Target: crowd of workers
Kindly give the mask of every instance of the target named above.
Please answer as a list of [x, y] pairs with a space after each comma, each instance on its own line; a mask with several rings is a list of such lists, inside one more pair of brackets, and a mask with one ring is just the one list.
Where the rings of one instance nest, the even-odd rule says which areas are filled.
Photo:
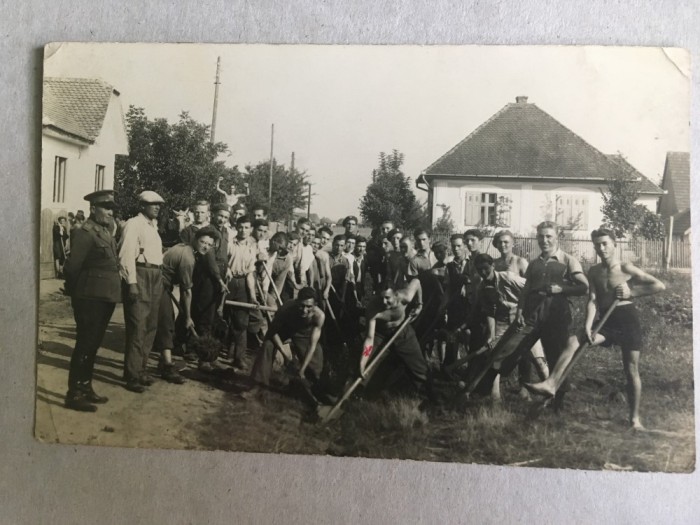
[[[276, 353], [289, 362], [297, 360], [297, 372], [309, 385], [313, 398], [333, 400], [339, 393], [328, 374], [346, 378], [366, 375], [368, 365], [386, 340], [392, 339], [386, 370], [404, 370], [418, 394], [434, 400], [433, 377], [436, 373], [468, 382], [481, 377], [478, 392], [500, 398], [500, 379], [517, 364], [522, 397], [533, 393], [560, 399], [566, 390], [565, 373], [578, 347], [585, 343], [620, 345], [627, 381], [631, 424], [638, 427], [641, 386], [638, 368], [642, 332], [632, 298], [662, 291], [665, 285], [649, 274], [617, 258], [614, 232], [600, 228], [590, 235], [601, 263], [591, 267], [587, 278], [578, 259], [560, 250], [557, 224], [546, 220], [536, 227], [541, 254], [529, 261], [513, 253], [514, 235], [503, 229], [492, 238], [500, 258], [481, 253], [483, 234], [478, 228], [454, 234], [447, 241], [432, 242], [430, 230], [418, 228], [408, 234], [387, 217], [368, 238], [358, 235], [358, 218], [349, 215], [343, 222], [344, 233], [335, 236], [328, 226], [315, 227], [307, 218], [297, 219], [294, 231], [270, 233], [266, 206], [245, 207], [231, 202], [195, 202], [190, 224], [180, 222], [176, 242], [163, 242], [157, 219], [165, 202], [155, 191], [140, 193], [140, 213], [121, 224], [114, 223], [115, 191], [102, 190], [84, 197], [90, 204], [90, 216], [71, 228], [67, 255], [68, 223], [59, 221], [53, 235], [60, 243], [56, 269], [65, 275], [65, 291], [71, 297], [77, 329], [76, 344], [71, 360], [65, 407], [89, 413], [108, 400], [94, 391], [92, 381], [95, 356], [117, 303], [123, 302], [125, 327], [124, 387], [142, 395], [155, 380], [146, 368], [151, 351], [159, 355], [158, 375], [174, 385], [185, 382], [172, 356], [182, 355], [205, 373], [231, 368], [260, 388], [270, 385]], [[512, 359], [493, 360], [500, 339], [510, 337], [509, 327], [520, 334]], [[583, 328], [573, 326], [569, 297], [589, 294]], [[223, 345], [223, 351], [202, 356], [202, 340]], [[609, 312], [602, 328], [594, 329], [597, 313]]]

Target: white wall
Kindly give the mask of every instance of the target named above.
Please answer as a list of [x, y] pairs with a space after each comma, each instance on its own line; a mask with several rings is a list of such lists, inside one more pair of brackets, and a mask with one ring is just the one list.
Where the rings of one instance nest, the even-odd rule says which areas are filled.
[[[601, 209], [603, 202], [601, 190], [607, 187], [603, 184], [583, 184], [576, 186], [557, 183], [526, 182], [522, 183], [505, 182], [493, 179], [489, 181], [459, 181], [437, 180], [433, 182], [434, 199], [433, 203], [433, 221], [437, 221], [442, 215], [442, 209], [437, 205], [442, 204], [449, 205], [454, 223], [459, 231], [476, 225], [465, 222], [465, 195], [469, 192], [495, 193], [509, 196], [512, 201], [510, 228], [516, 233], [527, 234], [533, 233], [537, 224], [544, 220], [555, 220], [555, 196], [587, 197], [587, 205], [582, 217], [583, 223], [573, 232], [574, 236], [588, 237], [590, 231], [600, 225], [604, 221]], [[655, 212], [657, 197], [643, 196], [637, 201]]]
[[[42, 138], [41, 199], [41, 211], [46, 220], [42, 220], [40, 252], [41, 262], [51, 261], [50, 249], [51, 237], [50, 222], [47, 216], [47, 209], [54, 218], [72, 211], [82, 210], [89, 216], [89, 204], [83, 197], [95, 190], [95, 173], [97, 164], [105, 166], [104, 189], [112, 189], [114, 185], [114, 172], [115, 154], [128, 154], [128, 143], [120, 101], [117, 96], [112, 96], [105, 117], [105, 121], [98, 137], [93, 145], [79, 145], [44, 132]], [[61, 203], [53, 203], [54, 165], [56, 156], [66, 157], [66, 175], [65, 200]]]

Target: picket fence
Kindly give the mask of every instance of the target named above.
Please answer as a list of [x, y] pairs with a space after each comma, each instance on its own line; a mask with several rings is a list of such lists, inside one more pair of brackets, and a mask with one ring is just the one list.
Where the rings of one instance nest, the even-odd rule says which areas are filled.
[[[635, 239], [631, 240], [618, 240], [617, 245], [618, 258], [623, 261], [631, 262], [643, 268], [664, 268], [665, 255], [669, 245], [668, 240], [654, 240]], [[592, 242], [586, 239], [565, 238], [560, 239], [560, 249], [577, 257], [584, 264], [588, 265], [595, 264], [598, 260]], [[691, 251], [690, 242], [682, 240], [672, 240], [670, 244], [670, 269], [691, 269]], [[513, 252], [530, 260], [538, 255], [540, 251], [535, 237], [525, 237], [515, 235]], [[483, 237], [481, 250], [486, 252], [495, 257], [500, 256], [492, 243], [493, 237]], [[449, 236], [433, 235], [433, 242], [440, 240], [449, 243]]]

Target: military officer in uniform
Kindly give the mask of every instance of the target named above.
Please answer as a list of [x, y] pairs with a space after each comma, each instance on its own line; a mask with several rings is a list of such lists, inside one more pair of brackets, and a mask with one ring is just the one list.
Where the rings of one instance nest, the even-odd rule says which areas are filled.
[[109, 399], [94, 392], [92, 385], [92, 380], [95, 358], [116, 305], [121, 299], [121, 291], [117, 247], [110, 229], [115, 202], [113, 190], [101, 190], [85, 196], [85, 200], [90, 201], [90, 215], [81, 227], [74, 229], [71, 235], [71, 252], [64, 266], [65, 290], [70, 297], [76, 323], [76, 344], [71, 358], [65, 407], [79, 411], [93, 412], [97, 410], [96, 403], [106, 403]]
[[124, 312], [126, 335], [124, 373], [127, 390], [137, 393], [143, 393], [146, 387], [151, 385], [154, 380], [146, 371], [149, 354], [155, 338], [158, 322], [158, 313], [163, 287], [161, 268], [163, 261], [162, 242], [158, 232], [157, 218], [164, 200], [155, 191], [144, 191], [139, 195], [140, 213], [125, 223], [119, 246], [119, 263], [123, 282]]

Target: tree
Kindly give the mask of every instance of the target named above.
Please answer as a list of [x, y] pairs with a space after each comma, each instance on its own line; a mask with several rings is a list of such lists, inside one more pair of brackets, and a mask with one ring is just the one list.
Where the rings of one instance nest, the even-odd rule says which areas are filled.
[[418, 227], [426, 225], [426, 214], [411, 188], [411, 180], [400, 170], [405, 156], [397, 150], [393, 150], [391, 154], [387, 156], [383, 151], [379, 155], [379, 167], [373, 172], [373, 181], [368, 187], [360, 203], [360, 209], [363, 219], [376, 229], [384, 221], [388, 219], [394, 221], [395, 225], [406, 230], [411, 230]]
[[604, 226], [613, 230], [618, 237], [628, 236], [649, 239], [662, 239], [665, 234], [662, 220], [660, 215], [654, 213], [644, 206], [636, 203], [639, 193], [638, 182], [624, 175], [621, 175], [607, 180], [607, 192], [602, 192], [604, 203], [601, 208], [605, 221]]
[[230, 181], [240, 176], [236, 167], [230, 168], [217, 158], [228, 149], [226, 144], [219, 142], [211, 143], [209, 139], [209, 127], [192, 119], [187, 112], [181, 113], [177, 122], [170, 125], [166, 119], [149, 120], [143, 108], [130, 106], [126, 116], [127, 131], [129, 142], [129, 156], [117, 156], [115, 164], [115, 188], [117, 192], [117, 212], [125, 219], [138, 213], [138, 194], [145, 190], [152, 190], [162, 195], [169, 209], [184, 209], [198, 199], [211, 199], [217, 196], [216, 185], [220, 176]]
[[[287, 221], [293, 217], [295, 209], [300, 208], [306, 210], [308, 194], [307, 181], [307, 175], [294, 169], [286, 169], [284, 165], [273, 163], [272, 192], [272, 201], [269, 212], [269, 219], [273, 221]], [[243, 180], [249, 184], [250, 194], [246, 201], [251, 204], [255, 203], [269, 205], [269, 183], [270, 165], [269, 161], [263, 161], [254, 166], [248, 165]]]
[[447, 238], [453, 233], [455, 229], [455, 225], [451, 215], [450, 206], [443, 204], [436, 205], [442, 209], [442, 216], [437, 220], [433, 229], [433, 234]]

